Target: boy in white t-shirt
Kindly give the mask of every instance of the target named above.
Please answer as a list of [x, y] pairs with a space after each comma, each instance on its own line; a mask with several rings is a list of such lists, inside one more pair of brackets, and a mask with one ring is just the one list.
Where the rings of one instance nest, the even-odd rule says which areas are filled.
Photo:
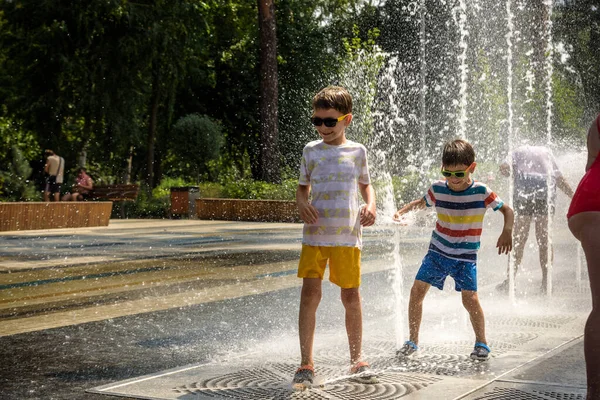
[[[299, 317], [299, 330], [301, 353], [301, 365], [294, 377], [293, 383], [296, 388], [310, 387], [314, 379], [313, 347], [317, 308], [321, 298], [321, 286], [327, 262], [330, 270], [330, 281], [341, 288], [341, 298], [346, 314], [346, 327], [350, 350], [351, 373], [361, 382], [376, 383], [376, 377], [369, 369], [369, 364], [361, 360], [362, 332], [362, 313], [359, 289], [360, 283], [360, 255], [362, 243], [362, 226], [374, 225], [376, 215], [375, 194], [370, 182], [365, 146], [346, 139], [345, 130], [352, 121], [352, 97], [345, 88], [329, 86], [316, 94], [312, 101], [313, 113], [311, 121], [322, 139], [308, 143], [304, 148], [301, 163], [299, 184], [296, 197], [300, 216], [304, 222], [302, 254], [299, 262], [298, 277], [303, 278]], [[359, 193], [367, 204], [359, 208]], [[308, 199], [312, 191], [312, 202]]]

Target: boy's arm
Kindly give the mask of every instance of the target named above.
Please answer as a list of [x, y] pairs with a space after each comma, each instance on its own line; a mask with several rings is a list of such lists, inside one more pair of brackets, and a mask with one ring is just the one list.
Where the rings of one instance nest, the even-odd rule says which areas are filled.
[[514, 223], [514, 213], [511, 207], [505, 204], [498, 210], [503, 214], [504, 218], [504, 224], [502, 232], [497, 242], [498, 254], [502, 254], [504, 253], [509, 254], [512, 249], [512, 234]]
[[298, 185], [296, 196], [296, 201], [299, 212], [301, 218], [305, 223], [312, 224], [316, 223], [318, 219], [318, 213], [315, 207], [310, 204], [309, 199], [310, 189], [310, 185]]
[[405, 214], [414, 210], [420, 210], [426, 208], [427, 204], [424, 198], [420, 198], [409, 203], [399, 210], [394, 214], [394, 220], [399, 220], [401, 216]]
[[370, 226], [375, 223], [376, 215], [376, 211], [375, 192], [371, 184], [365, 184], [359, 183], [359, 189], [361, 193], [362, 197], [366, 204], [361, 210], [360, 219], [360, 224], [363, 226]]

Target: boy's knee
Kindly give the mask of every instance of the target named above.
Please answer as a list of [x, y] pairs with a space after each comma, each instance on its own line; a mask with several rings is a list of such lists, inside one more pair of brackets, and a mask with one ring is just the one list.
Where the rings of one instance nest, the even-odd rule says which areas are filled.
[[322, 295], [321, 287], [313, 286], [303, 286], [301, 294], [301, 303], [305, 305], [311, 305], [316, 303], [317, 304], [320, 302]]
[[471, 291], [468, 292], [464, 291], [462, 293], [462, 299], [463, 305], [467, 308], [474, 306], [479, 304], [478, 296], [477, 292]]
[[360, 299], [360, 292], [356, 289], [342, 289], [341, 292], [341, 298], [342, 302], [345, 307], [359, 307], [361, 302]]
[[422, 301], [424, 298], [429, 288], [429, 285], [419, 281], [415, 281], [411, 289], [410, 296], [411, 300], [416, 301]]

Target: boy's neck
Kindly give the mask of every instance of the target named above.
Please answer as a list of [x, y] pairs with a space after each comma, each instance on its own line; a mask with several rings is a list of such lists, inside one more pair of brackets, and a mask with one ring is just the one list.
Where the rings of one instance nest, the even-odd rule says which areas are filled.
[[344, 132], [341, 136], [333, 140], [334, 141], [326, 142], [323, 138], [323, 142], [328, 145], [333, 146], [338, 146], [343, 145], [347, 143], [347, 139]]

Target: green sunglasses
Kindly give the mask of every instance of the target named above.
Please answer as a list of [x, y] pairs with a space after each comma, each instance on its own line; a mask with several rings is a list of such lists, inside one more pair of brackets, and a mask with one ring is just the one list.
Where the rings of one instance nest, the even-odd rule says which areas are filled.
[[468, 170], [460, 171], [454, 171], [442, 170], [441, 172], [444, 177], [449, 177], [454, 176], [458, 178], [463, 178]]

